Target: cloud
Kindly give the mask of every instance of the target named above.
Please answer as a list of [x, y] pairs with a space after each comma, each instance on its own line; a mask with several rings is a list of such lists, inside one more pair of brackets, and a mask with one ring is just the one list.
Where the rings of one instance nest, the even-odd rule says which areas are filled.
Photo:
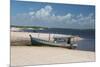
[[44, 18], [50, 16], [51, 10], [52, 12], [52, 7], [50, 6], [44, 6], [46, 7], [42, 8], [35, 13], [35, 17], [40, 18]]
[[95, 24], [95, 20], [94, 15], [95, 14], [91, 13], [86, 16], [85, 17], [82, 13], [80, 14], [75, 15], [77, 14], [66, 13], [65, 15], [58, 15], [53, 12], [53, 7], [49, 5], [45, 6], [45, 7], [40, 9], [36, 11], [32, 11], [25, 13], [20, 13], [13, 17], [11, 17], [11, 20], [12, 24], [16, 24], [19, 25], [17, 24], [24, 25], [31, 25], [36, 26], [34, 25], [38, 26], [42, 25], [41, 26], [53, 27], [62, 28], [73, 28], [76, 29], [74, 28], [78, 29], [76, 28], [81, 29], [87, 29], [91, 28], [89, 29], [96, 27], [94, 26]]

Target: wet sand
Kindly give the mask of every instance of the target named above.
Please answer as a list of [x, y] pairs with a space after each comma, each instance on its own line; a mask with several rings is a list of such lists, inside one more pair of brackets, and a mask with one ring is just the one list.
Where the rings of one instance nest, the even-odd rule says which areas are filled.
[[55, 47], [41, 46], [43, 47], [31, 46], [11, 46], [11, 66], [16, 66], [23, 65], [21, 66], [26, 65], [31, 65], [46, 64], [52, 64], [65, 63], [69, 63], [76, 62], [74, 63], [79, 62], [90, 62], [95, 61], [95, 52], [84, 51], [76, 50], [69, 49], [65, 48]]

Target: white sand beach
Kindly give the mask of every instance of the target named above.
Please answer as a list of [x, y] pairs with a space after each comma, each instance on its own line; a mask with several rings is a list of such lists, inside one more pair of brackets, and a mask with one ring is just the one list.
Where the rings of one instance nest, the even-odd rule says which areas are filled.
[[26, 65], [31, 65], [46, 64], [51, 64], [66, 63], [71, 63], [76, 62], [74, 63], [79, 62], [88, 62], [92, 61], [91, 62], [95, 61], [95, 52], [84, 51], [76, 50], [69, 49], [57, 47], [46, 47], [48, 46], [43, 47], [29, 46], [11, 46], [11, 66], [16, 66], [23, 65], [21, 66]]
[[[42, 33], [38, 33], [22, 32], [11, 32], [11, 66], [27, 65], [31, 65], [46, 64], [50, 64], [67, 63], [78, 62], [82, 62], [95, 61], [95, 52], [83, 51], [70, 49], [58, 47], [41, 46], [40, 47], [38, 46], [25, 46], [28, 45], [31, 43], [30, 40], [29, 34], [33, 35], [32, 36], [37, 38], [39, 34], [39, 38], [43, 39], [48, 40], [48, 38], [49, 34]], [[83, 38], [77, 37], [76, 36], [76, 40], [80, 40]], [[51, 39], [49, 40], [53, 40], [52, 39], [54, 35], [55, 34], [51, 34]], [[71, 35], [66, 35], [69, 36]], [[63, 36], [65, 36], [64, 34]], [[17, 46], [14, 46], [15, 45]]]

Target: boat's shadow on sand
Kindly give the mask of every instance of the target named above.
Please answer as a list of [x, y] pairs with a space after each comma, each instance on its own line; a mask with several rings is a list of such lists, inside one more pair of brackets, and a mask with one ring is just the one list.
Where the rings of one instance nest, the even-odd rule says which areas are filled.
[[73, 48], [71, 47], [58, 46], [52, 45], [26, 45], [28, 46], [32, 47], [30, 46], [37, 47], [50, 47], [61, 48], [74, 50], [77, 50], [77, 47], [74, 46]]

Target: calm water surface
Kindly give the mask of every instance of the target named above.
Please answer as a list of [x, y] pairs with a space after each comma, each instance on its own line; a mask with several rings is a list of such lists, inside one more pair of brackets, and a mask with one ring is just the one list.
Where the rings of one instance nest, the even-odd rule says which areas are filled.
[[91, 51], [95, 51], [95, 30], [79, 30], [75, 29], [77, 30], [73, 29], [60, 29], [54, 28], [50, 28], [48, 29], [35, 31], [31, 30], [25, 30], [23, 31], [34, 32], [39, 32], [43, 33], [41, 32], [46, 33], [53, 33], [62, 34], [73, 35], [77, 35], [85, 39], [78, 42], [78, 47], [77, 48], [78, 50]]

